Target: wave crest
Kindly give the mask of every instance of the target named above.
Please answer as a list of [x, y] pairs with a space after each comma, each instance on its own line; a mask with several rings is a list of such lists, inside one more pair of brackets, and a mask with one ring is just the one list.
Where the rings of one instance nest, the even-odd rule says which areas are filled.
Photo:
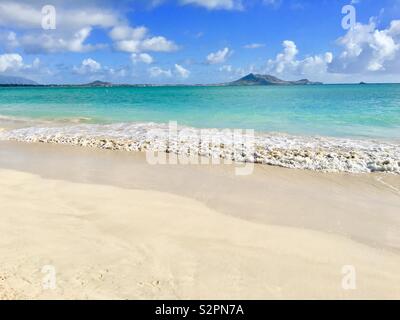
[[122, 123], [105, 125], [95, 124], [81, 124], [65, 126], [39, 126], [0, 131], [0, 139], [27, 142], [51, 143], [72, 145], [114, 150], [137, 151], [163, 151], [172, 153], [216, 157], [238, 161], [247, 161], [290, 168], [314, 170], [328, 172], [346, 172], [355, 173], [380, 172], [389, 172], [400, 174], [400, 148], [398, 144], [366, 140], [360, 140], [320, 137], [304, 137], [281, 134], [273, 134], [257, 133], [252, 141], [254, 148], [245, 148], [238, 151], [236, 147], [227, 143], [230, 137], [228, 131], [213, 129], [208, 131], [211, 138], [206, 149], [202, 145], [203, 136], [198, 135], [199, 129], [184, 127], [179, 127], [177, 137], [171, 137], [168, 124], [144, 123]]

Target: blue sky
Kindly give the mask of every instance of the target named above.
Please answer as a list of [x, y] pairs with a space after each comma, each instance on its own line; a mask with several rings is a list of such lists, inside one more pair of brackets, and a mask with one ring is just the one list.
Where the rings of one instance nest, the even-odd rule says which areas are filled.
[[[18, 1], [0, 0], [0, 75], [24, 76], [42, 83], [82, 83], [98, 79], [121, 83], [217, 83], [236, 79], [248, 73], [268, 73], [286, 79], [308, 78], [312, 80], [331, 83], [340, 82], [400, 82], [400, 0], [191, 0], [140, 0], [104, 1], [100, 0], [72, 1], [51, 0], [43, 1]], [[341, 12], [344, 5], [352, 5], [356, 14], [356, 19], [348, 30], [343, 28], [342, 19], [347, 16]], [[55, 12], [47, 8], [42, 12], [44, 5], [51, 5]]]

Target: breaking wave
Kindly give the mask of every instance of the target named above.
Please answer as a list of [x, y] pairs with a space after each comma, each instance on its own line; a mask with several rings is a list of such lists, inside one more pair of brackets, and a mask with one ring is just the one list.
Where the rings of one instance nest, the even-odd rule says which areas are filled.
[[34, 126], [4, 130], [0, 130], [0, 139], [34, 143], [45, 143], [64, 144], [113, 150], [138, 151], [164, 151], [170, 153], [205, 156], [279, 166], [289, 168], [304, 169], [328, 172], [349, 172], [353, 173], [386, 172], [400, 174], [400, 145], [396, 143], [384, 142], [372, 140], [363, 140], [323, 137], [309, 137], [297, 136], [275, 133], [257, 133], [253, 137], [244, 131], [241, 143], [232, 143], [233, 131], [229, 130], [205, 129], [201, 130], [188, 127], [178, 127], [175, 135], [171, 135], [169, 124], [143, 123], [94, 124], [53, 125], [45, 127], [42, 123]]

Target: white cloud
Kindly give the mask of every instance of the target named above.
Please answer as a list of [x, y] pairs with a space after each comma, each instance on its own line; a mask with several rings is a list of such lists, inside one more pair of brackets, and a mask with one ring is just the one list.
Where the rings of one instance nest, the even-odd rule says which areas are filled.
[[81, 74], [89, 74], [101, 72], [102, 68], [101, 64], [94, 60], [90, 58], [86, 59], [84, 59], [79, 67], [74, 67], [73, 69], [76, 73]]
[[150, 51], [163, 52], [169, 52], [176, 51], [178, 48], [176, 44], [172, 41], [169, 40], [164, 37], [160, 36], [156, 36], [158, 37], [154, 37], [143, 40], [143, 41], [141, 46], [142, 50]]
[[139, 52], [141, 51], [140, 46], [140, 41], [136, 40], [124, 40], [113, 43], [116, 50], [126, 52], [132, 53]]
[[283, 43], [284, 51], [276, 56], [275, 60], [271, 60], [271, 58], [268, 62], [268, 66], [270, 70], [272, 70], [277, 73], [282, 73], [287, 69], [293, 69], [297, 66], [297, 61], [295, 59], [296, 55], [298, 54], [298, 50], [296, 45], [293, 41], [287, 40], [286, 39]]
[[190, 71], [186, 69], [180, 65], [179, 64], [175, 64], [175, 72], [181, 77], [185, 79], [189, 77], [190, 75]]
[[158, 77], [171, 77], [172, 75], [172, 71], [169, 69], [165, 70], [159, 67], [153, 67], [148, 70], [151, 77], [157, 78]]
[[278, 54], [275, 59], [268, 60], [267, 65], [267, 72], [271, 72], [275, 74], [288, 75], [310, 75], [321, 74], [327, 72], [328, 66], [332, 62], [333, 58], [333, 54], [329, 52], [322, 55], [309, 56], [302, 60], [297, 60], [296, 58], [299, 52], [295, 43], [289, 40], [284, 40], [283, 45], [284, 49], [283, 52]]
[[130, 69], [126, 67], [120, 67], [116, 68], [116, 69], [102, 64], [95, 60], [91, 58], [86, 59], [82, 60], [81, 65], [72, 67], [72, 72], [77, 75], [84, 76], [88, 79], [94, 80], [103, 79], [110, 81], [110, 79], [117, 79], [126, 77]]
[[164, 52], [170, 52], [175, 51], [179, 48], [173, 41], [169, 40], [162, 36], [148, 37], [148, 30], [144, 27], [132, 28], [128, 26], [117, 26], [112, 29], [110, 33], [110, 37], [115, 41], [114, 45], [117, 50], [125, 52], [136, 53], [145, 51]]
[[157, 66], [149, 68], [148, 71], [150, 76], [154, 78], [164, 77], [168, 77], [169, 78], [175, 75], [181, 78], [185, 79], [189, 77], [191, 72], [179, 64], [175, 64], [173, 70], [169, 69], [163, 69]]
[[40, 28], [41, 24], [42, 15], [40, 10], [31, 6], [14, 2], [8, 1], [2, 1], [0, 4], [0, 25], [4, 27], [15, 26], [13, 27], [28, 28]]
[[104, 47], [101, 44], [97, 45], [93, 45], [85, 44], [85, 42], [90, 35], [92, 30], [89, 26], [78, 31], [71, 35], [59, 35], [51, 33], [43, 33], [39, 34], [33, 33], [29, 33], [25, 34], [17, 40], [20, 46], [23, 47], [26, 52], [31, 53], [40, 53], [44, 52], [49, 53], [66, 52], [64, 51], [75, 52], [85, 52]]
[[243, 47], [246, 49], [256, 49], [260, 48], [265, 47], [265, 44], [259, 43], [251, 43], [253, 44], [248, 44]]
[[146, 53], [142, 53], [138, 54], [134, 53], [131, 55], [131, 59], [134, 64], [141, 62], [146, 64], [150, 64], [153, 63], [154, 60], [153, 60], [152, 56]]
[[328, 52], [323, 55], [317, 55], [308, 57], [301, 61], [299, 61], [299, 73], [305, 75], [314, 76], [320, 74], [326, 73], [328, 70], [329, 64], [332, 63], [333, 59], [333, 54], [330, 52]]
[[308, 56], [303, 59], [298, 59], [298, 50], [296, 44], [292, 41], [283, 41], [284, 50], [273, 59], [268, 60], [266, 70], [268, 72], [283, 76], [293, 76], [306, 75], [310, 77], [324, 79], [344, 79], [348, 81], [353, 78], [349, 75], [358, 75], [357, 79], [369, 79], [374, 75], [378, 75], [387, 77], [397, 74], [400, 70], [400, 20], [393, 20], [387, 28], [378, 28], [374, 19], [370, 19], [368, 24], [357, 23], [354, 27], [348, 30], [345, 35], [336, 41], [343, 49], [341, 53], [334, 57], [332, 53], [328, 52], [318, 55]]
[[40, 83], [40, 80], [42, 76], [46, 77], [53, 74], [49, 68], [42, 64], [39, 58], [34, 58], [30, 63], [26, 62], [20, 54], [16, 53], [10, 53], [6, 54], [0, 54], [0, 74], [4, 73], [5, 74], [11, 76], [18, 76], [28, 78], [36, 81]]
[[228, 48], [227, 47], [214, 53], [210, 53], [207, 57], [207, 62], [210, 64], [217, 64], [224, 63], [227, 59], [232, 53], [232, 51]]
[[[112, 11], [95, 7], [86, 7], [81, 5], [79, 8], [70, 8], [66, 9], [61, 3], [57, 4], [56, 27], [51, 33], [47, 32], [41, 28], [43, 16], [41, 10], [43, 5], [38, 2], [26, 3], [20, 3], [8, 1], [2, 1], [0, 4], [0, 26], [9, 29], [15, 30], [9, 31], [9, 35], [4, 44], [7, 47], [22, 47], [27, 53], [49, 53], [70, 51], [73, 52], [82, 52], [104, 47], [99, 45], [86, 45], [85, 42], [89, 37], [94, 27], [107, 28], [111, 27], [120, 23], [121, 19], [118, 14]], [[19, 37], [16, 36], [15, 29], [19, 30]]]
[[4, 55], [0, 55], [0, 72], [13, 71], [21, 69], [24, 65], [23, 62], [23, 58], [18, 54], [2, 54]]
[[180, 2], [185, 5], [189, 4], [193, 4], [199, 6], [207, 8], [209, 10], [225, 9], [226, 10], [241, 10], [243, 9], [243, 5], [241, 0], [181, 0]]
[[334, 60], [331, 70], [335, 72], [348, 73], [379, 72], [395, 72], [400, 70], [400, 20], [393, 20], [388, 28], [381, 30], [377, 29], [375, 22], [372, 20], [366, 25], [358, 23], [342, 37], [338, 39], [337, 43], [344, 48], [340, 56]]
[[142, 26], [134, 28], [124, 25], [120, 25], [122, 26], [117, 26], [115, 27], [111, 30], [110, 35], [111, 39], [118, 41], [119, 40], [124, 40], [129, 39], [136, 40], [140, 40], [144, 38], [148, 32], [147, 28]]
[[[56, 15], [57, 29], [68, 30], [77, 30], [89, 26], [93, 26], [106, 28], [111, 27], [120, 23], [121, 19], [118, 14], [110, 10], [104, 9], [97, 7], [87, 7], [84, 5], [80, 5], [79, 8], [64, 8], [60, 3], [56, 7], [57, 17]], [[15, 1], [2, 1], [0, 4], [0, 25], [4, 27], [11, 27], [22, 29], [40, 29], [43, 16], [41, 10], [43, 5], [38, 2], [29, 4], [22, 3], [18, 3]]]
[[42, 5], [37, 1], [17, 3], [13, 1], [1, 1], [0, 6], [0, 25], [4, 30], [1, 38], [3, 46], [7, 49], [21, 47], [25, 52], [34, 53], [77, 52], [85, 52], [103, 48], [107, 45], [101, 43], [93, 44], [87, 44], [93, 29], [98, 28], [110, 31], [109, 36], [114, 42], [114, 47], [118, 50], [132, 53], [147, 51], [170, 52], [178, 49], [176, 44], [162, 36], [150, 36], [147, 27], [132, 27], [127, 24], [127, 19], [114, 10], [105, 8], [94, 1], [90, 1], [86, 4], [80, 4], [70, 3], [67, 8], [64, 2], [55, 0], [56, 12], [56, 29], [47, 32], [41, 28], [42, 17]]

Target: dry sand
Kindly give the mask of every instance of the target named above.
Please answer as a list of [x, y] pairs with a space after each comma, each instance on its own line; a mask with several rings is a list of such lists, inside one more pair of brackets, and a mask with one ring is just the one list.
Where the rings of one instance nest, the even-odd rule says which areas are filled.
[[[142, 156], [86, 150], [68, 147], [1, 143], [0, 148], [0, 255], [0, 299], [44, 298], [77, 299], [225, 299], [338, 298], [343, 299], [366, 298], [400, 299], [400, 209], [399, 178], [395, 176], [365, 175], [360, 176], [320, 174], [259, 166], [251, 177], [235, 177], [231, 169], [223, 167], [171, 166], [148, 166]], [[344, 290], [342, 268], [347, 265], [354, 266], [356, 273], [356, 290]], [[43, 266], [53, 266], [56, 273], [56, 289], [45, 289], [42, 282], [49, 274], [48, 269], [42, 270]]]

